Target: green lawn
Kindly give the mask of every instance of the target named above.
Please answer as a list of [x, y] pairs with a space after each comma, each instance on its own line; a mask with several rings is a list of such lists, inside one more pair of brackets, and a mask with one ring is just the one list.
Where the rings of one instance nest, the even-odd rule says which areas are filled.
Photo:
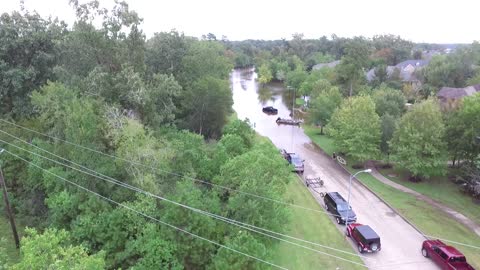
[[[460, 192], [459, 187], [453, 183], [446, 177], [435, 177], [418, 183], [414, 183], [407, 180], [408, 174], [405, 169], [395, 167], [391, 169], [385, 169], [379, 170], [383, 175], [393, 181], [410, 188], [444, 204], [461, 213], [473, 220], [478, 224], [480, 224], [480, 206], [475, 204], [469, 196], [466, 196]], [[395, 176], [389, 176], [391, 175], [397, 175]]]
[[[15, 247], [15, 243], [13, 239], [10, 225], [7, 219], [4, 217], [3, 212], [1, 216], [0, 214], [0, 251], [5, 251], [6, 253], [6, 258], [8, 259], [7, 263], [11, 264], [17, 262], [19, 259], [19, 252]], [[17, 229], [22, 229], [18, 226], [17, 224]], [[0, 266], [3, 262], [0, 261]], [[3, 207], [1, 207], [2, 209], [2, 213], [3, 211]]]
[[302, 98], [296, 98], [295, 102], [297, 106], [301, 106], [305, 104], [305, 100]]
[[324, 135], [325, 136], [319, 135], [319, 133], [320, 129], [309, 125], [304, 125], [303, 128], [307, 136], [309, 136], [311, 140], [319, 146], [320, 146], [322, 150], [331, 156], [335, 150], [335, 148], [333, 144], [333, 139], [329, 137]]
[[[291, 221], [288, 233], [286, 234], [321, 244], [333, 247], [350, 252], [355, 252], [348, 242], [344, 235], [334, 225], [327, 215], [297, 208], [292, 208], [291, 213]], [[273, 261], [280, 265], [290, 269], [338, 269], [366, 269], [363, 267], [311, 251], [294, 246], [281, 241], [278, 245]], [[315, 209], [323, 210], [307, 189], [298, 181], [293, 181], [288, 184], [286, 200], [295, 204]], [[310, 247], [351, 260], [362, 263], [359, 257], [333, 251], [319, 247], [311, 246]], [[300, 243], [304, 246], [309, 244]]]
[[[480, 237], [461, 224], [452, 219], [441, 211], [431, 206], [425, 202], [417, 200], [413, 195], [401, 192], [377, 180], [372, 176], [368, 174], [361, 174], [357, 177], [371, 189], [391, 205], [426, 234], [438, 237], [472, 245], [479, 246], [480, 241]], [[310, 138], [328, 154], [332, 154], [335, 149], [332, 139], [318, 134], [319, 129], [311, 127], [307, 127], [305, 131]], [[480, 270], [480, 250], [453, 244], [454, 246], [463, 252], [474, 267]], [[426, 195], [433, 194], [439, 189], [438, 192], [446, 194], [449, 187], [438, 188], [432, 185], [427, 187], [427, 182], [417, 188], [423, 189]], [[452, 196], [455, 198], [449, 198], [450, 202], [460, 207], [464, 202], [463, 207], [472, 205], [471, 202], [467, 205], [466, 201], [462, 202], [464, 196]], [[476, 213], [477, 209], [470, 209], [464, 214], [471, 213]], [[348, 159], [346, 163], [350, 166], [355, 163]], [[349, 167], [347, 169], [352, 172], [357, 171]], [[453, 202], [456, 198], [459, 202]], [[427, 191], [428, 188], [432, 190]]]

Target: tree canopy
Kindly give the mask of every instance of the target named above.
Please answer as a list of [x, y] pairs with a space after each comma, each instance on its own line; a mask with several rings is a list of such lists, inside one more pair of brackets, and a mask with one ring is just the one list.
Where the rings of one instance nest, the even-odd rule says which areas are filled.
[[415, 176], [428, 178], [435, 175], [441, 175], [445, 173], [446, 155], [446, 145], [443, 139], [445, 129], [439, 107], [434, 99], [433, 98], [416, 105], [401, 118], [397, 129], [390, 144], [392, 151], [392, 156], [395, 161], [408, 170]]

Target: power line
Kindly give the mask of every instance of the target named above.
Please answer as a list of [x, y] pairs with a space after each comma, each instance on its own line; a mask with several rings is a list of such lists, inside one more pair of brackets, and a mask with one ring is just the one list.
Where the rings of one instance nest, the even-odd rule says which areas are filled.
[[7, 150], [4, 151], [19, 159], [60, 179], [83, 190], [91, 193], [101, 198], [119, 206], [123, 207], [140, 215], [144, 217], [152, 220], [169, 227], [182, 232], [199, 239], [203, 240], [220, 247], [242, 255], [258, 261], [280, 269], [289, 270], [286, 268], [248, 254], [234, 249], [216, 242], [182, 229], [153, 217], [135, 209], [126, 205], [117, 202], [96, 192], [93, 191], [75, 183], [45, 169]]
[[48, 153], [61, 159], [81, 167], [96, 174], [95, 176], [92, 173], [86, 172], [41, 155], [0, 139], [0, 142], [10, 145], [16, 148], [42, 158], [63, 166], [80, 172], [100, 179], [144, 194], [173, 204], [190, 210], [197, 213], [202, 214], [245, 229], [294, 245], [325, 255], [334, 257], [341, 260], [344, 259], [328, 253], [297, 244], [281, 238], [276, 237], [266, 233], [265, 232], [292, 239], [302, 242], [351, 255], [368, 259], [368, 257], [363, 256], [350, 252], [319, 244], [317, 243], [276, 232], [249, 224], [234, 220], [199, 209], [188, 206], [148, 192], [108, 176], [102, 174], [69, 160], [48, 151], [30, 143], [22, 140], [19, 140], [40, 150]]
[[[26, 127], [24, 127], [15, 123], [0, 119], [3, 122], [14, 126], [24, 130], [55, 140], [60, 141], [73, 146], [89, 151], [105, 156], [126, 162], [131, 164], [140, 166], [149, 169], [153, 171], [160, 171], [174, 176], [181, 177], [188, 179], [208, 185], [213, 186], [227, 190], [233, 192], [239, 193], [250, 196], [269, 201], [294, 207], [301, 209], [312, 211], [324, 214], [334, 216], [339, 216], [331, 214], [315, 209], [302, 206], [266, 197], [262, 196], [252, 193], [238, 190], [224, 186], [212, 183], [192, 177], [149, 166], [145, 165], [141, 163], [122, 158], [112, 155], [74, 143], [52, 136], [48, 135]], [[451, 240], [444, 239], [433, 236], [423, 235], [428, 238], [435, 239], [439, 239], [444, 241], [453, 243], [477, 249], [480, 249], [480, 247], [458, 242]], [[0, 130], [0, 132], [6, 134], [11, 135], [4, 131]], [[299, 241], [307, 241], [302, 239], [296, 239]], [[33, 146], [35, 145], [26, 142]], [[14, 137], [20, 140], [18, 137]], [[232, 222], [238, 222], [237, 220]], [[322, 245], [314, 243], [320, 246]], [[344, 251], [339, 251], [340, 252], [346, 252]], [[354, 254], [358, 256], [358, 254]], [[252, 225], [246, 224], [252, 226]]]
[[291, 203], [271, 198], [263, 196], [249, 192], [239, 190], [221, 185], [212, 183], [211, 182], [199, 179], [183, 174], [181, 174], [150, 166], [145, 165], [141, 163], [112, 155], [87, 147], [74, 143], [52, 136], [36, 131], [26, 127], [21, 126], [15, 123], [10, 122], [0, 118], [0, 121], [42, 136], [55, 140], [60, 141], [73, 146], [89, 151], [105, 156], [126, 162], [135, 165], [150, 169], [153, 172], [162, 172], [171, 175], [187, 179], [207, 185], [223, 189], [228, 191], [242, 194], [260, 199], [269, 201], [293, 207], [305, 210], [312, 211], [319, 213], [336, 217], [339, 217], [339, 215], [330, 214], [325, 212], [326, 211], [311, 208]]

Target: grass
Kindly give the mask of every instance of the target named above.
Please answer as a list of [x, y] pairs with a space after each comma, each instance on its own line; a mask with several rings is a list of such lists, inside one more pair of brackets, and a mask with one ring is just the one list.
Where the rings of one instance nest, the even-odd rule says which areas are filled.
[[[463, 214], [479, 224], [480, 224], [480, 206], [476, 205], [469, 196], [466, 196], [460, 192], [459, 187], [445, 177], [432, 177], [432, 178], [418, 183], [414, 183], [408, 180], [408, 172], [402, 168], [395, 167], [391, 169], [383, 169], [379, 170], [384, 176], [395, 182], [427, 196]], [[397, 175], [395, 176], [390, 175]]]
[[335, 150], [335, 147], [333, 143], [333, 139], [327, 136], [323, 135], [319, 135], [319, 128], [307, 125], [303, 126], [305, 132], [310, 138], [314, 143], [321, 147], [322, 150], [326, 153], [331, 156]]
[[[11, 264], [15, 263], [19, 261], [19, 251], [16, 249], [14, 239], [13, 239], [10, 225], [7, 219], [2, 215], [0, 215], [0, 251], [5, 251], [7, 260], [7, 263]], [[17, 225], [17, 229], [22, 230], [23, 230], [18, 224]], [[0, 266], [5, 262], [0, 262]], [[21, 232], [18, 233], [21, 234]]]
[[[386, 201], [422, 231], [426, 234], [467, 244], [478, 246], [480, 242], [480, 237], [463, 225], [452, 219], [445, 213], [432, 206], [425, 202], [418, 200], [412, 195], [401, 192], [379, 181], [369, 174], [360, 174], [358, 178], [361, 181]], [[451, 192], [452, 188], [447, 182], [437, 186], [428, 183], [424, 183], [415, 187], [419, 192], [423, 191], [428, 196], [432, 195], [432, 198], [445, 197], [443, 200], [457, 207], [472, 208], [468, 210], [463, 209], [464, 214], [468, 212], [474, 215], [479, 211], [477, 206], [472, 205], [472, 202], [467, 203], [468, 197], [464, 196], [453, 196]], [[335, 147], [332, 139], [323, 135], [319, 135], [319, 128], [307, 127], [305, 131], [308, 136], [321, 148], [329, 155], [335, 151]], [[467, 256], [468, 260], [475, 268], [480, 269], [480, 253], [478, 249], [471, 248], [453, 244], [453, 245]], [[350, 167], [353, 163], [351, 159], [347, 159], [348, 169], [350, 172], [357, 171]], [[418, 184], [411, 183], [405, 186]], [[437, 189], [440, 194], [435, 194]], [[444, 196], [448, 193], [449, 196]]]
[[297, 106], [301, 106], [305, 104], [305, 100], [302, 98], [296, 98], [295, 102]]
[[[296, 208], [292, 208], [291, 213], [291, 222], [287, 234], [293, 236], [354, 253], [354, 251], [348, 241], [327, 216], [316, 212]], [[284, 242], [278, 244], [274, 258], [274, 262], [289, 269], [364, 269], [366, 268], [350, 263], [346, 262], [311, 251], [294, 246]], [[291, 181], [287, 187], [286, 198], [289, 202], [311, 208], [322, 210], [318, 203], [301, 183], [297, 181]], [[312, 246], [313, 248], [351, 260], [362, 264], [362, 262], [358, 257], [336, 252], [318, 247]], [[309, 245], [303, 243], [301, 245]]]

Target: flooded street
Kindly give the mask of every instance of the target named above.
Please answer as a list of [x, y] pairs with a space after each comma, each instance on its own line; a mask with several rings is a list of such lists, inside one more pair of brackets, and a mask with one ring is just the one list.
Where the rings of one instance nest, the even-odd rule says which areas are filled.
[[[348, 182], [350, 174], [346, 172], [330, 157], [321, 152], [304, 133], [302, 127], [285, 125], [277, 125], [275, 121], [277, 117], [290, 118], [292, 99], [291, 94], [283, 90], [282, 84], [271, 84], [260, 90], [256, 80], [256, 75], [251, 68], [233, 71], [231, 79], [234, 103], [233, 107], [239, 119], [249, 119], [255, 130], [260, 134], [269, 138], [276, 146], [298, 154], [305, 160], [305, 170], [304, 177], [320, 177], [325, 183], [324, 187], [316, 189], [320, 192], [330, 192], [337, 191], [346, 199], [348, 194]], [[382, 250], [374, 254], [367, 254], [369, 259], [363, 261], [372, 269], [399, 269], [403, 270], [414, 269], [422, 270], [437, 269], [430, 260], [423, 257], [420, 252], [421, 244], [425, 240], [420, 233], [399, 216], [394, 213], [390, 208], [372, 193], [358, 183], [354, 183], [352, 187], [351, 204], [357, 215], [359, 223], [370, 225], [381, 236]], [[262, 107], [272, 106], [278, 109], [278, 115], [268, 115], [262, 112]], [[323, 198], [310, 189], [312, 194], [323, 207]], [[342, 225], [335, 225], [343, 233], [346, 227]], [[355, 244], [349, 239], [353, 249], [358, 250]]]
[[[237, 114], [239, 119], [249, 119], [252, 125], [258, 133], [269, 138], [279, 148], [285, 149], [289, 152], [294, 152], [296, 144], [310, 144], [311, 140], [307, 137], [299, 126], [283, 125], [278, 125], [275, 121], [277, 117], [286, 118], [291, 118], [292, 97], [285, 94], [282, 84], [271, 84], [260, 90], [256, 81], [257, 74], [253, 72], [253, 69], [244, 69], [242, 70], [233, 72], [232, 76], [233, 94], [234, 103], [233, 108]], [[278, 109], [278, 115], [269, 115], [262, 112], [262, 108], [266, 106], [272, 106]]]

